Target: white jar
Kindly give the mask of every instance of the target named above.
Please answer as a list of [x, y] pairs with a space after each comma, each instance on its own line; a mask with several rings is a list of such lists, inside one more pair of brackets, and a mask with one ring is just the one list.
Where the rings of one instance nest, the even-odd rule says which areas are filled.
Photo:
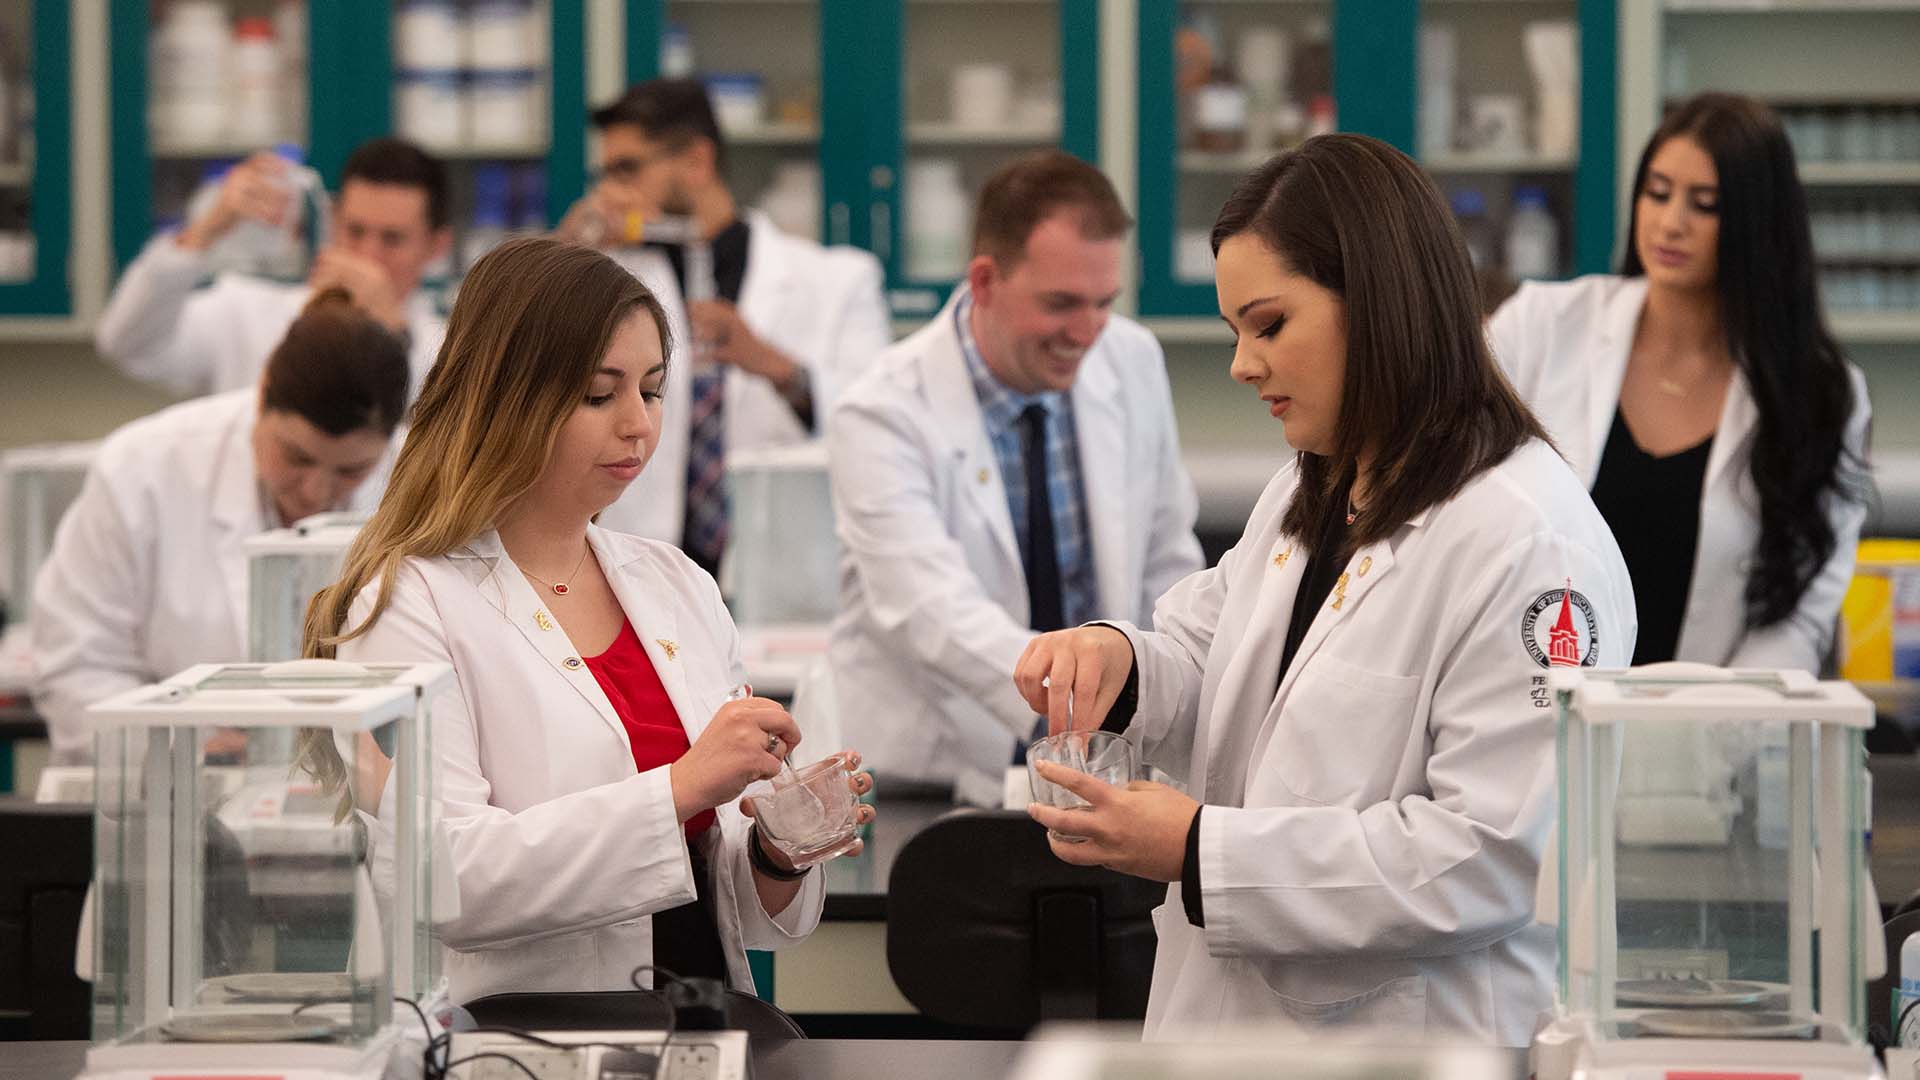
[[444, 149], [459, 146], [468, 137], [467, 98], [458, 72], [446, 70], [432, 71], [402, 70], [395, 73], [395, 122], [398, 135], [426, 147]]
[[251, 145], [269, 144], [284, 137], [280, 89], [280, 51], [272, 20], [262, 17], [251, 17], [240, 20], [236, 27], [231, 54], [231, 75], [229, 135], [236, 142]]
[[948, 159], [923, 159], [909, 162], [907, 172], [907, 250], [906, 267], [909, 278], [927, 281], [945, 281], [963, 277], [970, 253], [971, 203], [961, 185], [959, 161]]
[[973, 63], [961, 65], [954, 70], [951, 87], [950, 114], [954, 125], [971, 130], [994, 130], [1004, 128], [1010, 120], [1014, 99], [1014, 78], [1010, 66], [998, 63]]
[[404, 0], [396, 15], [394, 34], [396, 67], [409, 70], [450, 70], [462, 67], [465, 61], [463, 24], [454, 0]]
[[728, 135], [737, 135], [757, 130], [764, 125], [765, 97], [762, 79], [758, 74], [748, 73], [709, 74], [704, 83], [716, 121], [722, 132]]
[[782, 232], [818, 242], [821, 222], [821, 174], [817, 162], [806, 160], [782, 161], [776, 168], [773, 181], [760, 200], [760, 208]]
[[150, 43], [149, 74], [151, 89], [149, 120], [155, 141], [164, 145], [206, 146], [221, 140], [226, 132], [230, 29], [225, 8], [214, 0], [181, 0], [170, 7]]
[[539, 67], [545, 61], [544, 34], [537, 31], [531, 5], [527, 0], [480, 0], [469, 9], [466, 19], [466, 56], [469, 69], [476, 72], [501, 72], [514, 73]]
[[536, 72], [529, 70], [511, 71], [475, 71], [470, 74], [469, 89], [471, 142], [481, 148], [531, 149], [544, 140], [544, 128], [540, 121], [538, 85]]

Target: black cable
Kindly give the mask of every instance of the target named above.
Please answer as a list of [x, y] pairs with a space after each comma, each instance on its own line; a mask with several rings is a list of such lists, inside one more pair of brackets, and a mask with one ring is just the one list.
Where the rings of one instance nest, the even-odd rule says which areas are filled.
[[[657, 984], [663, 976], [669, 984], [683, 984], [688, 981], [669, 969], [651, 964], [637, 966], [630, 974], [629, 981], [638, 990], [648, 993], [648, 988], [640, 983], [641, 972], [652, 972]], [[664, 989], [657, 986], [650, 992], [658, 993], [666, 1011], [666, 1023], [662, 1040], [661, 1059], [664, 1063], [677, 1023], [677, 1012]]]
[[446, 1069], [449, 1073], [452, 1068], [477, 1060], [489, 1058], [506, 1060], [525, 1073], [529, 1080], [542, 1080], [529, 1066], [510, 1055], [502, 1052], [490, 1051], [482, 1051], [452, 1061], [447, 1064]]
[[1891, 1041], [1893, 1045], [1903, 1045], [1900, 1041], [1902, 1032], [1908, 1018], [1920, 1004], [1920, 997], [1908, 1003], [1900, 1012], [1893, 1026]]

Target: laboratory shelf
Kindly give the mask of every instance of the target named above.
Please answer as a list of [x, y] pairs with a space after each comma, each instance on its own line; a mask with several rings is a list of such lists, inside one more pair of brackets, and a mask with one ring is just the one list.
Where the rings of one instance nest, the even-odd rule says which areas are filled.
[[535, 144], [502, 144], [492, 145], [468, 143], [456, 147], [440, 146], [430, 146], [424, 147], [437, 156], [450, 161], [540, 160], [546, 158], [549, 152], [549, 145], [545, 141]]
[[907, 132], [908, 142], [921, 144], [999, 146], [1034, 144], [1052, 145], [1058, 143], [1061, 137], [1061, 129], [1055, 125], [1020, 128], [1010, 127], [982, 129], [947, 123], [917, 123], [908, 125]]
[[1855, 344], [1900, 344], [1920, 342], [1920, 311], [1875, 312], [1871, 311], [1843, 311], [1829, 315], [1829, 324], [1835, 336], [1844, 342]]
[[1920, 11], [1920, 0], [1667, 0], [1663, 7], [1669, 12], [1742, 13], [1895, 12]]
[[260, 150], [270, 148], [274, 143], [227, 141], [222, 140], [202, 143], [166, 142], [155, 141], [152, 145], [152, 157], [157, 160], [189, 161], [234, 158], [244, 158]]
[[1240, 152], [1182, 151], [1177, 159], [1181, 172], [1195, 174], [1218, 174], [1239, 175], [1258, 167], [1280, 151]]
[[1446, 154], [1423, 159], [1421, 163], [1429, 172], [1437, 174], [1514, 174], [1569, 173], [1577, 167], [1577, 162], [1571, 157], [1528, 154], [1510, 155], [1464, 154]]
[[1920, 185], [1920, 161], [1884, 161], [1880, 162], [1808, 162], [1799, 164], [1798, 168], [1803, 182], [1808, 185], [1854, 186], [1881, 185]]
[[1229, 345], [1233, 339], [1231, 329], [1218, 318], [1191, 317], [1146, 318], [1141, 322], [1164, 345]]
[[809, 123], [773, 123], [746, 129], [724, 132], [724, 137], [731, 146], [803, 146], [818, 142], [820, 135], [818, 125]]

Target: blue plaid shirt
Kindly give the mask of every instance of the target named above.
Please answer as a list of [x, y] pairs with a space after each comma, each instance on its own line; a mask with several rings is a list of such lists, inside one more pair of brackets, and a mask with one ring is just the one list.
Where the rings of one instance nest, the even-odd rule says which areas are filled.
[[1029, 396], [1008, 389], [994, 377], [981, 356], [970, 328], [971, 296], [963, 295], [954, 308], [960, 342], [988, 435], [1000, 469], [1023, 565], [1030, 547], [1027, 527], [1028, 499], [1019, 417], [1028, 406], [1038, 403], [1047, 410], [1046, 437], [1049, 489], [1062, 591], [1062, 610], [1066, 627], [1074, 627], [1097, 617], [1097, 588], [1087, 522], [1086, 504], [1079, 468], [1076, 434], [1070, 396], [1056, 391]]

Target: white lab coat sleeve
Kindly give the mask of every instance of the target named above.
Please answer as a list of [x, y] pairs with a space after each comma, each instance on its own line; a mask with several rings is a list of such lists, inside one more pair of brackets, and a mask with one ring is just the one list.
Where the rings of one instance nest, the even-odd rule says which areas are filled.
[[1133, 649], [1138, 682], [1136, 710], [1126, 732], [1135, 739], [1144, 759], [1177, 777], [1188, 775], [1203, 683], [1203, 671], [1228, 594], [1227, 584], [1238, 562], [1241, 543], [1226, 553], [1218, 566], [1193, 572], [1170, 588], [1155, 607], [1152, 631], [1119, 621], [1107, 623], [1126, 634]]
[[[740, 811], [738, 799], [715, 809], [719, 832], [718, 857], [711, 860], [716, 873], [727, 873], [735, 900], [743, 949], [776, 950], [804, 940], [818, 924], [825, 900], [824, 870], [817, 868], [802, 881], [800, 891], [779, 914], [768, 913], [760, 903], [749, 855], [752, 820]], [[709, 584], [707, 621], [727, 629], [729, 682], [736, 687], [748, 681], [738, 632], [718, 588], [708, 576], [700, 574]]]
[[137, 504], [121, 506], [104, 476], [116, 466], [102, 460], [86, 476], [83, 489], [60, 522], [52, 548], [34, 583], [34, 608], [29, 627], [34, 674], [33, 701], [48, 727], [52, 759], [57, 765], [92, 761], [94, 729], [85, 711], [93, 703], [172, 673], [149, 672], [142, 651], [146, 613], [151, 610], [156, 560], [155, 544], [142, 541], [152, 520], [129, 520], [140, 513]]
[[1463, 565], [1487, 567], [1449, 608], [1452, 620], [1434, 628], [1426, 686], [1430, 695], [1425, 793], [1355, 809], [1342, 806], [1240, 808], [1209, 805], [1201, 815], [1200, 870], [1207, 947], [1214, 957], [1367, 957], [1401, 959], [1463, 954], [1487, 947], [1533, 922], [1537, 870], [1556, 811], [1553, 717], [1531, 694], [1546, 671], [1528, 654], [1520, 630], [1523, 614], [1538, 596], [1570, 579], [1594, 606], [1602, 667], [1626, 664], [1636, 629], [1627, 578], [1591, 551], [1556, 534], [1536, 533], [1502, 550], [1463, 555]]
[[877, 260], [861, 251], [860, 257], [847, 290], [847, 297], [830, 352], [817, 367], [814, 407], [818, 424], [823, 424], [839, 392], [858, 378], [877, 355], [892, 343], [890, 309], [884, 294], [883, 270]]
[[[619, 923], [695, 900], [692, 867], [674, 804], [667, 766], [576, 792], [513, 813], [489, 802], [491, 784], [481, 768], [480, 733], [468, 692], [473, 677], [457, 665], [428, 586], [413, 567], [401, 567], [389, 606], [366, 634], [338, 647], [341, 660], [450, 663], [456, 667], [456, 685], [435, 700], [433, 735], [436, 781], [460, 902], [460, 915], [436, 929], [445, 944], [462, 951], [502, 948]], [[370, 585], [356, 602], [347, 622], [356, 627], [370, 609], [375, 587]], [[538, 725], [537, 715], [503, 721]]]
[[171, 232], [156, 236], [122, 274], [97, 325], [95, 340], [97, 351], [130, 377], [164, 387], [183, 396], [208, 393], [212, 390], [211, 356], [221, 338], [231, 333], [235, 314], [219, 289], [194, 292], [209, 270], [204, 253], [180, 248]]
[[1151, 393], [1152, 406], [1161, 412], [1160, 422], [1153, 426], [1163, 435], [1155, 461], [1156, 473], [1150, 497], [1155, 500], [1142, 576], [1143, 597], [1139, 612], [1152, 611], [1157, 600], [1171, 588], [1204, 566], [1204, 555], [1194, 531], [1198, 507], [1196, 489], [1182, 459], [1177, 428], [1163, 355], [1154, 341], [1155, 364], [1149, 365], [1157, 384]]
[[[1727, 666], [1802, 670], [1819, 675], [1829, 651], [1845, 593], [1854, 575], [1858, 543], [1868, 511], [1868, 497], [1863, 490], [1850, 499], [1837, 492], [1828, 493], [1826, 509], [1836, 541], [1833, 552], [1805, 589], [1795, 610], [1779, 623], [1747, 631], [1738, 644]], [[1866, 463], [1871, 413], [1864, 378], [1857, 369], [1850, 368], [1855, 404], [1844, 439], [1846, 460]], [[1870, 482], [1870, 470], [1865, 470], [1855, 481], [1863, 487]]]
[[948, 533], [936, 505], [931, 470], [936, 467], [935, 455], [899, 408], [850, 399], [834, 410], [828, 427], [829, 471], [839, 539], [864, 587], [868, 616], [886, 637], [912, 654], [927, 677], [987, 708], [1016, 738], [1030, 735], [1034, 716], [1009, 677], [1034, 632], [1014, 620], [984, 592], [958, 541]]

